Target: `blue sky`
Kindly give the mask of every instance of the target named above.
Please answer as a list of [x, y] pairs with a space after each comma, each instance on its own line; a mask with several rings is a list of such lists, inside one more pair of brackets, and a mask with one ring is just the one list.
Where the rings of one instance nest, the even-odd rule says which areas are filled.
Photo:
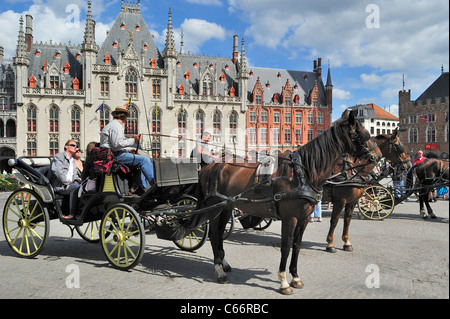
[[[181, 27], [184, 33], [185, 52], [213, 56], [230, 57], [232, 52], [233, 34], [244, 37], [246, 54], [250, 66], [309, 71], [313, 69], [313, 61], [321, 56], [323, 71], [326, 75], [329, 60], [334, 88], [333, 95], [333, 119], [339, 118], [343, 110], [347, 107], [362, 103], [373, 103], [398, 116], [398, 91], [402, 89], [402, 79], [404, 75], [406, 90], [411, 89], [412, 99], [416, 99], [441, 74], [441, 64], [447, 73], [449, 69], [449, 3], [445, 0], [422, 1], [400, 0], [327, 0], [160, 0], [143, 0], [139, 6], [161, 52], [164, 47], [165, 31], [167, 27], [169, 6], [172, 11], [173, 24], [178, 41]], [[4, 47], [6, 57], [11, 57], [15, 54], [20, 15], [33, 14], [33, 31], [35, 41], [48, 41], [77, 44], [82, 42], [88, 0], [2, 0], [0, 15], [0, 45]], [[106, 31], [111, 27], [121, 8], [121, 0], [92, 0], [92, 10], [96, 25], [96, 38], [99, 45], [106, 36]], [[80, 21], [79, 28], [74, 22]]]

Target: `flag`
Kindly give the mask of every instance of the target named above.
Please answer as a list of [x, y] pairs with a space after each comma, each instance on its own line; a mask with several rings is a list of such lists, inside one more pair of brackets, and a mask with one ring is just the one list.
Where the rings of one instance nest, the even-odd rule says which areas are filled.
[[102, 104], [97, 108], [95, 112], [98, 112], [99, 110], [102, 111], [104, 110], [104, 102], [102, 102]]
[[186, 111], [184, 107], [185, 106], [182, 106], [181, 111], [181, 113], [183, 116], [186, 115]]
[[126, 108], [128, 108], [131, 102], [131, 97], [130, 97], [126, 104]]
[[421, 114], [420, 117], [422, 120], [426, 121], [430, 120], [428, 118], [428, 115], [426, 114]]

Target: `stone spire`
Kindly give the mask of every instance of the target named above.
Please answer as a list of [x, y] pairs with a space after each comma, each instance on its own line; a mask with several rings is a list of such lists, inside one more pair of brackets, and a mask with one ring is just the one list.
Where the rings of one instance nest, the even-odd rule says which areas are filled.
[[184, 49], [184, 36], [183, 29], [181, 26], [181, 33], [180, 48], [180, 54], [185, 54]]
[[21, 15], [20, 20], [20, 24], [19, 33], [16, 51], [16, 58], [19, 59], [27, 59], [28, 61], [27, 53], [27, 49], [23, 27], [23, 18]]
[[88, 8], [86, 22], [84, 36], [84, 41], [82, 45], [82, 50], [85, 51], [91, 51], [98, 52], [98, 47], [95, 42], [95, 22], [92, 18], [91, 7], [91, 3], [89, 0], [88, 4]]
[[244, 45], [244, 38], [242, 38], [241, 47], [241, 51], [240, 68], [240, 77], [248, 79], [249, 77], [249, 75], [247, 69], [247, 65], [245, 52]]
[[173, 31], [172, 20], [172, 13], [170, 7], [169, 9], [169, 18], [167, 31], [166, 35], [165, 48], [162, 54], [164, 58], [165, 57], [171, 57], [175, 58], [177, 57], [177, 53], [175, 49], [175, 43]]

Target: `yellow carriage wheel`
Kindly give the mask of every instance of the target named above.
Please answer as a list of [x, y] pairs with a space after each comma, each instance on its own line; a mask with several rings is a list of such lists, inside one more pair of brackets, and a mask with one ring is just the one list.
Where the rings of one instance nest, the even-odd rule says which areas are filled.
[[6, 240], [11, 248], [21, 257], [31, 258], [39, 254], [42, 250], [49, 233], [49, 215], [40, 196], [33, 190], [25, 188], [21, 188], [13, 192], [8, 198], [4, 207], [3, 216], [3, 228]]
[[[197, 228], [187, 233], [185, 237], [181, 238], [180, 240], [174, 241], [175, 245], [182, 250], [191, 252], [196, 250], [203, 246], [208, 236], [209, 227], [209, 223], [205, 222]], [[181, 206], [192, 206], [193, 211], [196, 208], [197, 202], [194, 198], [188, 197], [178, 200], [174, 205]]]
[[366, 188], [364, 193], [362, 197], [358, 200], [358, 207], [360, 212], [367, 218], [373, 220], [381, 220], [389, 216], [395, 207], [394, 198], [390, 191], [384, 187], [380, 186], [371, 186]]
[[96, 243], [100, 242], [100, 220], [96, 220], [96, 221], [87, 222], [80, 226], [76, 226], [76, 230], [79, 235], [85, 240], [91, 243]]
[[100, 227], [100, 239], [104, 254], [113, 267], [122, 270], [127, 270], [132, 268], [138, 264], [142, 259], [145, 247], [145, 237], [144, 228], [137, 212], [132, 208], [125, 204], [116, 204], [107, 210], [102, 219]]

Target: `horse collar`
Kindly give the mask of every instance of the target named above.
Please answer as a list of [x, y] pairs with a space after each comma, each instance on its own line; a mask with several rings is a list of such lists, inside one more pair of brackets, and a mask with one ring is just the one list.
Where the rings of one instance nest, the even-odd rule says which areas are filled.
[[314, 204], [317, 204], [322, 198], [322, 194], [323, 190], [318, 190], [312, 186], [306, 177], [304, 171], [300, 154], [296, 151], [290, 154], [291, 161], [293, 165], [294, 171], [298, 181], [298, 186], [295, 188], [288, 191], [278, 193], [274, 195], [274, 200], [279, 201], [283, 199], [292, 198], [304, 198], [310, 201]]

